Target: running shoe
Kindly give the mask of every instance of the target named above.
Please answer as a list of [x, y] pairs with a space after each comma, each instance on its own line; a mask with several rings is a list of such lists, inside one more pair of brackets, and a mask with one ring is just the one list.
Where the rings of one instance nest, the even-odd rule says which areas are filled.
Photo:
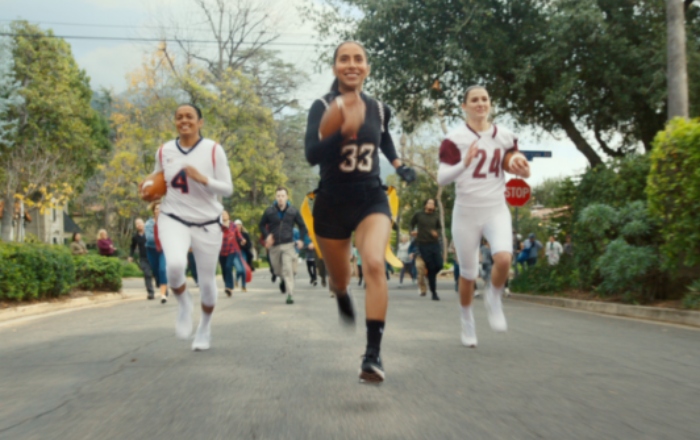
[[282, 280], [279, 285], [279, 286], [281, 293], [282, 294], [286, 293], [286, 285], [284, 281], [285, 280]]
[[286, 304], [294, 304], [294, 301], [290, 293], [288, 296], [287, 294]]
[[228, 288], [227, 289], [226, 287], [225, 292], [228, 297], [231, 297], [232, 295], [232, 290]]
[[384, 380], [385, 374], [379, 354], [379, 350], [370, 348], [368, 348], [363, 358], [359, 374], [360, 383], [373, 384], [381, 384]]
[[161, 304], [165, 304], [167, 301], [166, 297], [162, 297], [161, 300]]

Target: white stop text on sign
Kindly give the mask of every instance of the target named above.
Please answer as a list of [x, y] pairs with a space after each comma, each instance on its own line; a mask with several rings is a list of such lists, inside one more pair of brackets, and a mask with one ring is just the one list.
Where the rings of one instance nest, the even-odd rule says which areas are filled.
[[507, 188], [506, 189], [506, 196], [510, 198], [516, 198], [520, 199], [525, 198], [529, 195], [530, 191], [530, 188], [523, 188], [519, 187], [515, 188], [509, 187]]

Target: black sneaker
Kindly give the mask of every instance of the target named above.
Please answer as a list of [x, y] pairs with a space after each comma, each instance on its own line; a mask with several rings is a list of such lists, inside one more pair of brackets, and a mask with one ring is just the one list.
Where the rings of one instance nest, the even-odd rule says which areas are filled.
[[349, 292], [342, 295], [336, 295], [337, 304], [340, 318], [342, 323], [348, 326], [355, 326], [355, 314], [353, 302]]
[[273, 274], [272, 273], [271, 280], [273, 283], [276, 282], [276, 278], [277, 278], [275, 274]]
[[286, 285], [284, 281], [285, 280], [282, 280], [279, 285], [279, 286], [281, 293], [282, 294], [286, 293]]
[[380, 384], [384, 381], [385, 375], [379, 354], [379, 350], [368, 348], [363, 358], [359, 375], [360, 383], [373, 384]]

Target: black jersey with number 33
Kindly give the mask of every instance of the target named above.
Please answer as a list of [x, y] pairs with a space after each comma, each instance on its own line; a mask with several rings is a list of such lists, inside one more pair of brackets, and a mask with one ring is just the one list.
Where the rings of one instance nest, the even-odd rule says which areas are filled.
[[391, 137], [388, 130], [388, 125], [391, 114], [389, 108], [382, 103], [362, 93], [361, 96], [366, 106], [365, 120], [355, 139], [345, 140], [339, 131], [320, 141], [319, 126], [324, 113], [332, 101], [339, 94], [331, 93], [314, 102], [309, 113], [305, 138], [305, 151], [308, 162], [312, 165], [320, 165], [321, 185], [368, 181], [380, 179], [380, 171], [378, 150], [380, 149], [391, 163], [398, 157]]

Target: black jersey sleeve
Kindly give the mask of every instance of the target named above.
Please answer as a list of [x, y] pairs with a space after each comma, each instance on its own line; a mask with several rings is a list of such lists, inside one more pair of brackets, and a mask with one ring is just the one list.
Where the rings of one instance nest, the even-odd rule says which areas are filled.
[[326, 108], [322, 101], [316, 100], [312, 105], [308, 115], [307, 126], [305, 137], [305, 153], [307, 161], [312, 165], [316, 165], [322, 162], [324, 158], [333, 152], [333, 146], [342, 144], [343, 138], [339, 130], [334, 134], [322, 140], [319, 139], [319, 135], [320, 123]]
[[398, 158], [394, 144], [391, 135], [389, 131], [389, 121], [391, 117], [391, 111], [389, 107], [382, 103], [379, 104], [383, 107], [384, 119], [383, 123], [384, 123], [382, 135], [381, 134], [380, 148], [383, 153], [392, 165], [393, 161]]

